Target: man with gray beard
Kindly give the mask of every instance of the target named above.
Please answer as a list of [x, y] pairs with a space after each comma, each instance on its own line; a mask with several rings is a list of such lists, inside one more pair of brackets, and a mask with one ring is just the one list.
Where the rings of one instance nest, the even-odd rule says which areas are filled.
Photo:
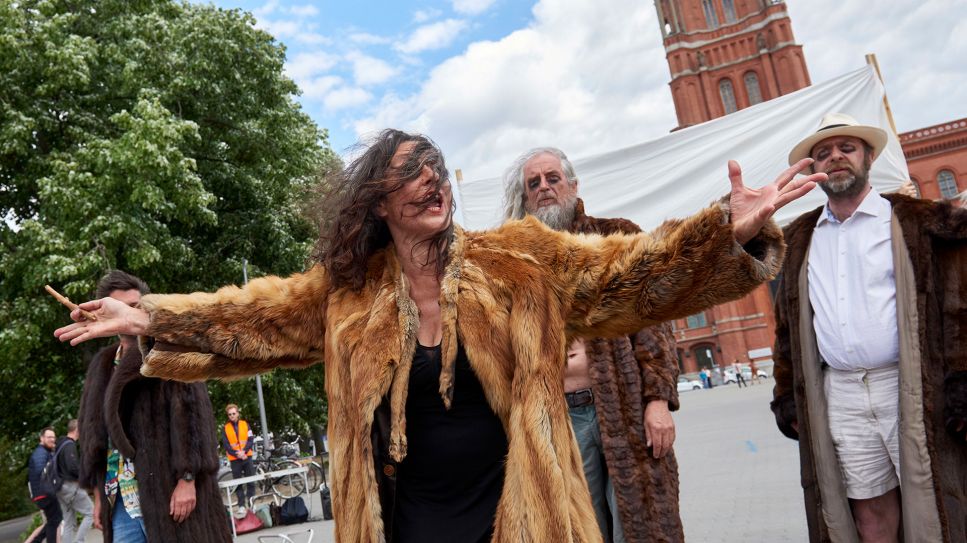
[[788, 157], [791, 164], [809, 156], [814, 172], [828, 173], [828, 181], [819, 184], [828, 197], [828, 204], [803, 215], [784, 229], [788, 252], [776, 294], [775, 390], [771, 406], [781, 433], [799, 441], [802, 480], [811, 541], [897, 542], [904, 541], [966, 541], [967, 517], [967, 295], [967, 211], [954, 208], [947, 202], [929, 202], [898, 195], [879, 196], [868, 181], [871, 165], [888, 143], [887, 133], [878, 127], [862, 125], [846, 114], [830, 113], [822, 119], [819, 129], [796, 145]]
[[[669, 411], [678, 409], [677, 379], [679, 371], [671, 327], [666, 323], [618, 339], [576, 338], [568, 349], [564, 382], [565, 397], [582, 458], [596, 517], [605, 542], [683, 541], [683, 532], [679, 513], [678, 468], [672, 448], [676, 430]], [[577, 194], [578, 182], [572, 165], [563, 152], [554, 148], [538, 148], [525, 153], [504, 173], [505, 219], [523, 219], [528, 213], [555, 230], [589, 234], [639, 233], [640, 227], [623, 219], [601, 219], [588, 216]]]

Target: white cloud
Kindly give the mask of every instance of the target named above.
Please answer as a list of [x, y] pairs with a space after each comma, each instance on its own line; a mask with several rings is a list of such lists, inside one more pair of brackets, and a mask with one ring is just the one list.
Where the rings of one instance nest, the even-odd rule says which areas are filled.
[[276, 0], [272, 0], [259, 7], [252, 10], [252, 12], [257, 18], [261, 18], [270, 14], [274, 12], [278, 7], [279, 2]]
[[413, 16], [413, 21], [417, 23], [422, 23], [439, 17], [442, 13], [439, 9], [429, 8], [427, 9], [417, 10]]
[[357, 32], [349, 34], [350, 41], [362, 45], [380, 45], [389, 43], [391, 40], [385, 37], [372, 34], [365, 32]]
[[535, 7], [532, 25], [498, 40], [471, 44], [463, 54], [450, 58], [433, 69], [419, 91], [409, 96], [391, 96], [382, 98], [371, 116], [354, 124], [358, 135], [389, 126], [425, 132], [441, 144], [451, 168], [462, 168], [469, 178], [497, 175], [521, 152], [539, 145], [557, 145], [576, 158], [665, 135], [676, 123], [667, 84], [668, 72], [653, 4], [632, 0], [612, 0], [605, 11], [597, 3], [579, 3], [545, 0]]
[[459, 19], [449, 19], [442, 21], [422, 26], [418, 28], [402, 43], [395, 46], [398, 51], [409, 54], [416, 53], [423, 51], [443, 48], [449, 46], [467, 26], [467, 21]]
[[285, 72], [289, 77], [298, 82], [311, 78], [327, 71], [338, 63], [338, 57], [323, 51], [300, 52], [285, 63]]
[[362, 86], [378, 84], [383, 83], [398, 73], [398, 69], [391, 66], [386, 62], [380, 59], [366, 55], [357, 51], [346, 54], [346, 59], [352, 63], [353, 67], [353, 73], [356, 84]]
[[452, 3], [453, 9], [458, 13], [469, 15], [476, 15], [485, 11], [496, 2], [494, 0], [453, 0]]
[[266, 31], [278, 40], [284, 40], [297, 34], [302, 30], [302, 23], [294, 20], [272, 20], [264, 18], [259, 18], [256, 26], [261, 29]]
[[298, 82], [304, 98], [310, 100], [325, 100], [332, 90], [343, 84], [343, 79], [337, 76], [328, 75], [324, 76], [306, 79]]
[[[863, 65], [865, 53], [875, 53], [898, 130], [904, 132], [967, 116], [967, 66], [962, 62], [967, 55], [967, 19], [952, 15], [967, 13], [967, 0], [911, 0], [869, 3], [852, 0], [848, 12], [832, 0], [823, 0], [823, 5], [814, 6], [812, 2], [789, 3], [788, 7], [797, 41], [802, 45], [812, 82], [821, 82]], [[836, 17], [827, 17], [832, 12], [838, 13]]]
[[372, 94], [365, 90], [357, 87], [340, 87], [328, 93], [325, 97], [323, 102], [325, 107], [330, 110], [335, 110], [356, 107], [364, 104], [368, 102], [372, 99]]
[[305, 5], [293, 6], [288, 9], [288, 12], [294, 15], [306, 17], [311, 17], [319, 14], [318, 8], [310, 4]]

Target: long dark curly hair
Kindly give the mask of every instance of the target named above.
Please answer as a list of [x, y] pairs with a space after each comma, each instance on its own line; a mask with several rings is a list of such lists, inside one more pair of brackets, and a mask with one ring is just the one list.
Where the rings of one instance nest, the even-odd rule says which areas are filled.
[[[324, 195], [328, 218], [322, 225], [319, 239], [313, 253], [313, 259], [322, 264], [328, 272], [332, 291], [347, 286], [357, 290], [363, 287], [366, 277], [368, 260], [378, 250], [386, 246], [392, 239], [386, 223], [376, 213], [376, 207], [386, 196], [400, 189], [408, 182], [418, 178], [426, 165], [439, 175], [435, 188], [418, 201], [410, 203], [424, 209], [436, 203], [439, 191], [447, 189], [449, 180], [442, 153], [432, 140], [425, 136], [388, 128], [379, 133], [373, 142], [334, 179], [330, 188]], [[441, 276], [447, 262], [447, 251], [453, 236], [452, 218], [455, 207], [452, 198], [446, 228], [420, 242], [429, 245], [426, 264], [434, 264]], [[391, 168], [391, 161], [399, 146], [407, 142], [413, 142], [414, 146], [401, 168]]]

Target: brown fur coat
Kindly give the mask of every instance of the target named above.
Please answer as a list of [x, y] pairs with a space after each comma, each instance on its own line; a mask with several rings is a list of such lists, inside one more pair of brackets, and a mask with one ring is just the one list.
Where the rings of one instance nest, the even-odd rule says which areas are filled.
[[[677, 383], [679, 368], [675, 350], [675, 341], [670, 324], [665, 323], [612, 339], [599, 338], [587, 343], [591, 382], [608, 472], [614, 489], [625, 540], [631, 543], [684, 541], [684, 537], [679, 510], [679, 488], [678, 467], [674, 452], [670, 450], [662, 459], [654, 459], [646, 445], [644, 422], [644, 408], [652, 400], [666, 400], [671, 411], [677, 410], [679, 406]], [[634, 234], [641, 231], [637, 225], [625, 219], [605, 219], [586, 215], [583, 202], [579, 199], [571, 232], [587, 234]]]
[[[115, 367], [114, 360], [119, 344], [115, 344], [100, 350], [90, 363], [84, 384], [79, 417], [80, 439], [82, 450], [79, 482], [82, 487], [99, 493], [102, 505], [101, 514], [105, 543], [113, 541], [111, 511], [104, 492], [108, 439], [123, 455], [134, 460], [142, 513], [148, 538], [151, 542], [200, 541], [215, 543], [229, 543], [231, 533], [217, 485], [218, 462], [214, 415], [206, 387], [203, 383], [189, 384], [142, 377], [140, 371], [142, 356], [137, 348], [124, 353], [120, 364]], [[179, 479], [190, 470], [195, 476], [196, 506], [187, 519], [179, 524], [170, 516], [170, 498]]]
[[[910, 264], [906, 288], [901, 267], [897, 265], [897, 301], [900, 335], [901, 479], [906, 543], [914, 541], [967, 542], [967, 444], [962, 433], [956, 437], [944, 428], [950, 421], [967, 420], [967, 210], [896, 195], [888, 195], [903, 240], [894, 239], [895, 263], [905, 250], [910, 255], [899, 260]], [[780, 430], [789, 437], [798, 439], [810, 540], [816, 542], [857, 540], [835, 457], [829, 458], [831, 437], [825, 422], [825, 401], [822, 394], [815, 395], [814, 405], [807, 398], [810, 381], [821, 391], [821, 370], [810, 372], [819, 366], [810, 317], [804, 320], [802, 303], [808, 304], [808, 291], [802, 291], [803, 273], [814, 227], [823, 207], [802, 216], [785, 229], [789, 250], [776, 298], [777, 340], [775, 351], [775, 398], [772, 404]], [[814, 361], [809, 369], [803, 365], [807, 357]], [[798, 422], [798, 434], [792, 427], [792, 421]], [[900, 309], [907, 298], [909, 310]], [[913, 435], [923, 442], [913, 444]], [[908, 448], [912, 443], [918, 450]]]
[[[575, 337], [619, 336], [741, 296], [777, 273], [784, 253], [780, 230], [772, 223], [743, 248], [734, 241], [726, 207], [717, 204], [685, 220], [669, 221], [651, 235], [588, 237], [553, 231], [532, 218], [480, 233], [456, 228], [441, 286], [443, 368], [440, 378], [440, 395], [448, 406], [453, 390], [453, 365], [458, 341], [463, 346], [494, 411], [504, 424], [509, 444], [502, 496], [496, 514], [494, 542], [595, 542], [600, 540], [563, 394], [563, 374], [566, 344]], [[341, 543], [385, 541], [371, 434], [374, 413], [385, 397], [389, 401], [392, 427], [389, 455], [398, 461], [407, 454], [405, 402], [419, 316], [393, 248], [388, 247], [372, 256], [364, 288], [330, 291], [325, 270], [319, 266], [288, 278], [269, 277], [252, 281], [243, 289], [229, 286], [211, 294], [145, 295], [141, 304], [150, 314], [149, 334], [158, 341], [145, 358], [144, 374], [187, 381], [240, 377], [282, 366], [301, 367], [325, 361], [336, 537]]]

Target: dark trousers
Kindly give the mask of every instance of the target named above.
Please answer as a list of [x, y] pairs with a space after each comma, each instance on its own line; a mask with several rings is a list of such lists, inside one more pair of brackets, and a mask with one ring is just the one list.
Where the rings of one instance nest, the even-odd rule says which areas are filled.
[[[239, 478], [243, 476], [248, 477], [256, 474], [256, 472], [253, 460], [249, 457], [244, 459], [230, 461], [233, 478]], [[236, 489], [236, 493], [240, 505], [248, 506], [247, 498], [255, 497], [255, 483], [248, 483], [243, 485], [239, 485]]]
[[57, 543], [57, 534], [58, 528], [63, 518], [61, 509], [58, 500], [52, 496], [47, 496], [35, 502], [38, 507], [43, 511], [46, 519], [46, 523], [44, 533], [40, 538], [34, 541], [43, 541], [45, 540], [49, 543]]
[[736, 373], [736, 377], [739, 389], [740, 388], [744, 386], [748, 386], [744, 378], [741, 373]]

